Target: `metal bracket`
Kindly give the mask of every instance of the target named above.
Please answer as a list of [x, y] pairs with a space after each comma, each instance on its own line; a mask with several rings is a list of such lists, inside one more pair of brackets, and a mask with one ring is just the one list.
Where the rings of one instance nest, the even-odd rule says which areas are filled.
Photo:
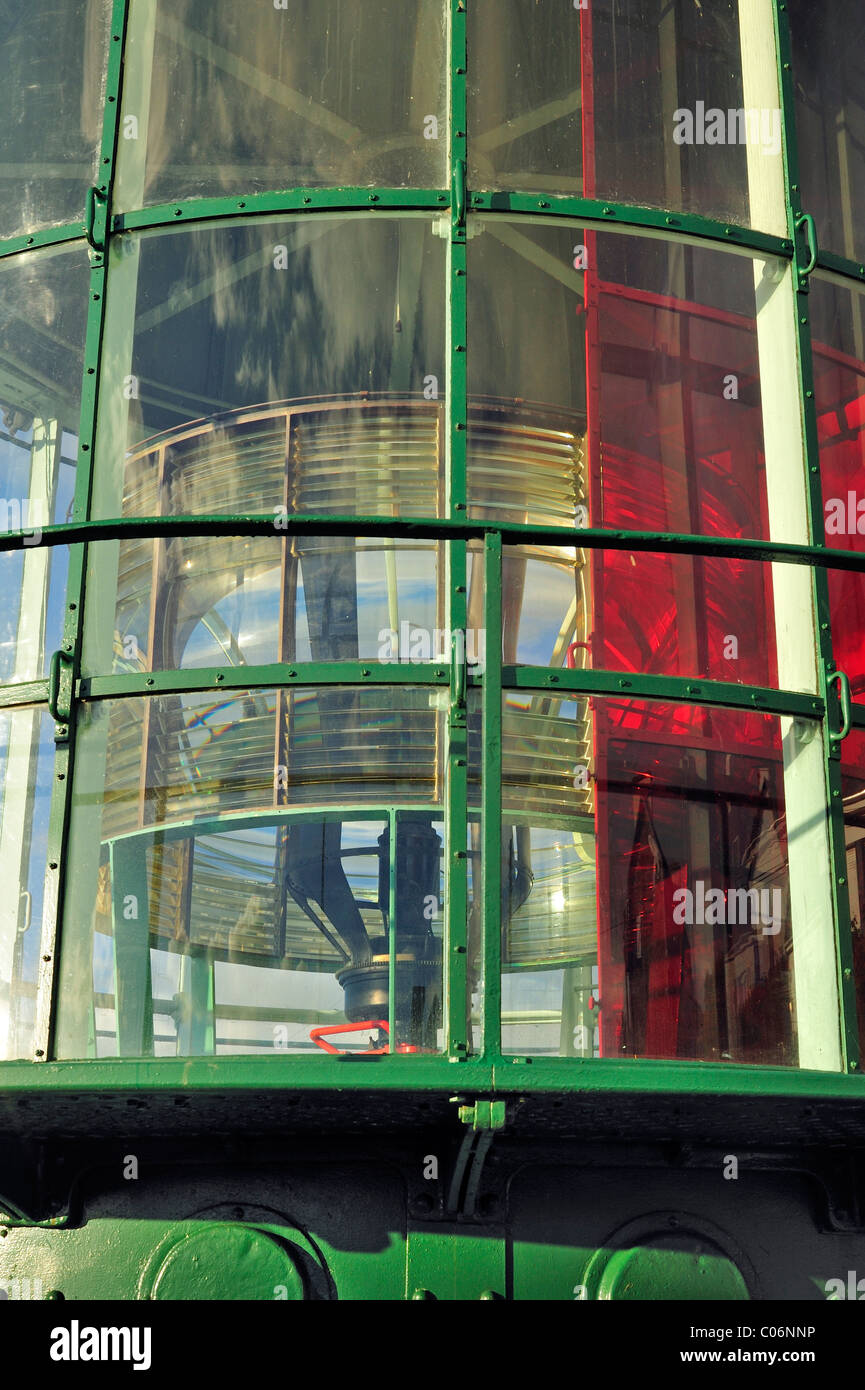
[[74, 688], [74, 662], [71, 654], [62, 650], [57, 650], [52, 654], [49, 671], [47, 705], [48, 711], [58, 727], [55, 731], [55, 741], [64, 741], [68, 736], [68, 727], [71, 719]]
[[87, 191], [85, 214], [85, 235], [88, 245], [92, 251], [99, 255], [104, 254], [106, 248], [107, 234], [107, 219], [108, 203], [106, 195], [98, 188], [91, 186]]
[[467, 1125], [471, 1125], [474, 1131], [497, 1131], [506, 1127], [506, 1101], [478, 1100], [471, 1104], [464, 1104], [459, 1106], [458, 1115], [461, 1122]]
[[481, 1179], [485, 1162], [496, 1132], [506, 1126], [506, 1105], [505, 1101], [478, 1100], [471, 1104], [460, 1104], [458, 1113], [460, 1121], [468, 1127], [459, 1150], [448, 1191], [446, 1205], [447, 1213], [470, 1219], [475, 1217]]
[[841, 754], [840, 745], [851, 732], [853, 715], [850, 684], [846, 673], [840, 670], [836, 670], [827, 675], [827, 690], [834, 683], [838, 683], [841, 706], [842, 722], [839, 732], [829, 729], [830, 757], [840, 758]]
[[800, 249], [798, 237], [795, 243], [795, 265], [800, 289], [807, 292], [809, 288], [808, 278], [816, 267], [818, 256], [818, 242], [816, 226], [814, 217], [809, 213], [803, 213], [795, 219], [795, 229], [798, 234], [804, 227], [808, 251], [808, 259], [804, 264], [800, 259]]

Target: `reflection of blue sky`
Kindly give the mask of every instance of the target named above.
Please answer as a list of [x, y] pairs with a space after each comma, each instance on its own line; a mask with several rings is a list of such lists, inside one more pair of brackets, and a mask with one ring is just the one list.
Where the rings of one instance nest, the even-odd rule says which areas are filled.
[[[403, 621], [431, 633], [445, 621], [437, 609], [435, 551], [408, 548], [397, 543], [394, 549], [395, 588], [389, 583], [386, 554], [380, 546], [360, 540], [355, 557], [359, 660], [375, 659], [379, 654], [381, 632], [399, 629]], [[193, 631], [183, 654], [182, 665], [187, 668], [241, 661], [249, 665], [270, 663], [278, 659], [278, 643], [281, 575], [278, 564], [271, 569], [248, 579], [219, 600]], [[519, 620], [518, 663], [548, 666], [575, 597], [574, 571], [567, 565], [533, 561], [528, 562]], [[302, 561], [297, 576], [295, 620], [296, 627], [293, 660], [312, 661]], [[233, 583], [237, 567], [226, 566], [226, 583]], [[506, 623], [517, 615], [505, 615]], [[573, 636], [569, 626], [564, 636]]]
[[[356, 572], [359, 660], [376, 659], [380, 648], [379, 632], [390, 629], [394, 608], [398, 623], [405, 620], [431, 631], [436, 627], [436, 559], [434, 551], [403, 548], [397, 544], [395, 550], [396, 588], [389, 591], [385, 551], [373, 542], [361, 542], [355, 558]], [[225, 627], [237, 643], [243, 665], [266, 664], [277, 661], [280, 601], [280, 568], [275, 568], [249, 579], [214, 605], [215, 624], [208, 614], [195, 628], [184, 651], [182, 663], [185, 668], [224, 664], [231, 659], [231, 644], [221, 641], [208, 629], [207, 622], [218, 634]], [[303, 576], [302, 561], [298, 570], [296, 601], [296, 634], [293, 661], [312, 660]], [[226, 571], [229, 577], [235, 573], [233, 567]]]

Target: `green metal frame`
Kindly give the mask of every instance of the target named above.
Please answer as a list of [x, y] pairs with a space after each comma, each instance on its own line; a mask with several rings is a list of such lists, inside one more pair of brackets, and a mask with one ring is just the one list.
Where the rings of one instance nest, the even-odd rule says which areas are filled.
[[[126, 1083], [171, 1086], [182, 1073], [185, 1084], [221, 1085], [448, 1088], [455, 1084], [451, 1063], [459, 1063], [459, 1084], [486, 1090], [508, 1088], [512, 1063], [533, 1063], [520, 1072], [520, 1085], [560, 1088], [707, 1090], [848, 1096], [857, 1078], [762, 1068], [609, 1060], [502, 1058], [500, 1017], [501, 735], [503, 689], [635, 697], [768, 712], [818, 721], [823, 728], [838, 966], [841, 980], [844, 1060], [849, 1074], [860, 1069], [841, 793], [839, 716], [829, 610], [827, 569], [865, 572], [865, 555], [826, 547], [808, 307], [809, 279], [817, 269], [850, 286], [865, 283], [865, 266], [818, 248], [811, 218], [800, 202], [789, 24], [783, 0], [773, 0], [781, 101], [788, 226], [785, 238], [699, 216], [590, 199], [466, 188], [467, 77], [466, 0], [444, 0], [449, 8], [449, 176], [446, 188], [297, 188], [229, 197], [193, 199], [122, 213], [112, 211], [128, 0], [113, 0], [99, 185], [91, 191], [83, 221], [0, 242], [0, 259], [83, 240], [89, 248], [91, 268], [75, 502], [70, 523], [43, 528], [41, 545], [70, 547], [65, 626], [50, 678], [0, 689], [0, 707], [44, 704], [55, 714], [57, 751], [50, 821], [35, 1053], [41, 1069], [26, 1062], [0, 1064], [0, 1086], [100, 1087]], [[251, 1059], [52, 1062], [55, 962], [58, 953], [74, 765], [75, 710], [79, 701], [130, 698], [184, 691], [367, 683], [448, 687], [444, 816], [446, 837], [445, 1052], [441, 1058], [393, 1056], [362, 1076], [355, 1065], [335, 1068], [329, 1058]], [[292, 517], [275, 533], [273, 516], [189, 516], [93, 520], [91, 504], [102, 342], [111, 283], [106, 254], [112, 236], [242, 218], [334, 214], [369, 216], [371, 211], [400, 215], [448, 216], [447, 270], [446, 518]], [[467, 222], [480, 213], [485, 219], [522, 217], [707, 246], [728, 254], [772, 256], [791, 263], [796, 274], [800, 404], [806, 441], [810, 545], [677, 534], [521, 526], [470, 519], [467, 490]], [[524, 543], [738, 558], [810, 566], [819, 642], [819, 687], [816, 695], [709, 681], [592, 671], [502, 667], [500, 644], [490, 641], [483, 677], [468, 672], [464, 659], [425, 664], [303, 663], [123, 675], [80, 672], [88, 547], [119, 538], [183, 535], [305, 535], [400, 536], [441, 542], [447, 557], [447, 620], [452, 633], [464, 632], [468, 618], [468, 542], [481, 541], [485, 588], [484, 620], [489, 633], [501, 629], [501, 568], [504, 547]], [[480, 699], [484, 753], [481, 818], [483, 937], [478, 957], [484, 982], [481, 1055], [473, 1055], [466, 998], [473, 947], [469, 940], [467, 707]], [[0, 535], [0, 552], [20, 549], [32, 532]], [[852, 726], [865, 730], [865, 706], [853, 706]]]

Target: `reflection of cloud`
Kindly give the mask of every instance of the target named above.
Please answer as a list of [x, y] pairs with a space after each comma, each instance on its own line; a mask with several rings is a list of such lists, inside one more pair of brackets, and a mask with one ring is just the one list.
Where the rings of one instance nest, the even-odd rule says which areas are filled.
[[[350, 219], [317, 215], [315, 220], [202, 228], [145, 243], [139, 292], [138, 341], [135, 370], [143, 380], [170, 383], [172, 402], [187, 388], [193, 401], [209, 398], [228, 408], [307, 396], [418, 389], [425, 375], [432, 372], [443, 381], [443, 318], [439, 273], [443, 269], [444, 245], [432, 239], [427, 221], [402, 222], [364, 216]], [[328, 421], [343, 456], [354, 454], [370, 463], [369, 423], [351, 417]], [[275, 268], [274, 247], [287, 247], [286, 269]], [[175, 340], [180, 327], [187, 338], [186, 350], [180, 358]], [[393, 330], [398, 301], [402, 332]], [[140, 407], [146, 417], [150, 408], [142, 396]], [[381, 486], [389, 491], [383, 468]]]

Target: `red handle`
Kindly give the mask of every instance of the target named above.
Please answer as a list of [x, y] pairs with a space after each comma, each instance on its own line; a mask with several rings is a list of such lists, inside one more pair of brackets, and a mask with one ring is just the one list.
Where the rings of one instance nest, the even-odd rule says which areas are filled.
[[591, 643], [587, 642], [575, 642], [569, 645], [566, 655], [566, 663], [567, 669], [575, 669], [575, 651], [580, 648], [591, 651]]
[[[318, 1046], [328, 1053], [336, 1055], [344, 1055], [339, 1049], [323, 1039], [325, 1034], [348, 1033], [354, 1033], [376, 1028], [382, 1029], [389, 1034], [389, 1026], [387, 1021], [378, 1019], [355, 1023], [349, 1023], [338, 1025], [330, 1025], [313, 1028], [310, 1032], [310, 1039]], [[372, 1048], [364, 1055], [379, 1055], [388, 1052], [388, 1047]]]

